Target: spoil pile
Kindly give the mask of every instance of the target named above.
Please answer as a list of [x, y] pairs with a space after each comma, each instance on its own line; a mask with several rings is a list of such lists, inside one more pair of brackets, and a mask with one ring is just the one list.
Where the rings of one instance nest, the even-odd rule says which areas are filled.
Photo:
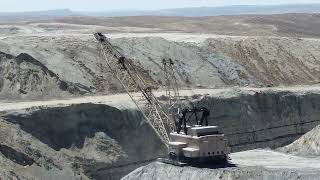
[[305, 156], [320, 156], [320, 125], [304, 135], [300, 138], [291, 144], [282, 148], [279, 149], [280, 151], [296, 155]]

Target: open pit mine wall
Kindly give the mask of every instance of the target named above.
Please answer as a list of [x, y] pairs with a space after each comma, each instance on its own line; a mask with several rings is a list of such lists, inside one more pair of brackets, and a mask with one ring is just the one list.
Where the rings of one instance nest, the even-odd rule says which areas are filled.
[[243, 94], [239, 96], [224, 99], [211, 97], [205, 98], [196, 104], [200, 106], [210, 107], [211, 115], [209, 121], [209, 125], [218, 125], [226, 135], [233, 152], [258, 148], [267, 148], [265, 147], [276, 148], [289, 144], [313, 128], [320, 123], [320, 94], [316, 93], [307, 93], [277, 92], [268, 91], [264, 92], [255, 92], [251, 94]]
[[[59, 155], [52, 157], [54, 163], [65, 169], [65, 164], [71, 164], [80, 161], [81, 166], [86, 176], [96, 179], [107, 179], [114, 180], [119, 179], [135, 169], [152, 161], [157, 157], [165, 156], [166, 148], [149, 125], [143, 121], [143, 117], [141, 113], [136, 110], [128, 109], [118, 109], [105, 104], [78, 104], [65, 107], [41, 108], [26, 113], [22, 112], [16, 112], [5, 115], [4, 120], [10, 123], [17, 124], [22, 131], [30, 135], [34, 138], [28, 140], [29, 145], [25, 146], [21, 143], [15, 143], [9, 142], [5, 143], [14, 148], [27, 149], [21, 152], [36, 162], [40, 159], [33, 154], [40, 154], [40, 156], [48, 156], [47, 149]], [[0, 144], [7, 141], [7, 138], [3, 141], [0, 136]], [[0, 153], [4, 150], [0, 147]], [[36, 150], [28, 150], [29, 147]], [[11, 131], [3, 133], [10, 134]], [[42, 144], [45, 148], [37, 144]], [[67, 155], [63, 152], [68, 152]], [[2, 125], [0, 120], [0, 127]], [[40, 141], [42, 143], [35, 143]]]
[[[84, 171], [87, 176], [97, 179], [119, 179], [137, 168], [146, 164], [158, 157], [164, 156], [167, 152], [165, 147], [153, 131], [150, 126], [143, 122], [142, 114], [133, 109], [121, 109], [101, 104], [79, 104], [66, 107], [45, 108], [25, 113], [10, 113], [3, 118], [8, 122], [19, 125], [21, 130], [31, 135], [33, 139], [27, 140], [45, 157], [48, 150], [59, 154], [54, 162], [64, 167], [58, 157], [65, 156], [62, 149], [66, 149], [72, 155], [68, 158], [64, 158], [67, 162], [69, 158], [80, 158], [85, 167]], [[268, 147], [275, 148], [289, 144], [320, 123], [320, 92], [296, 93], [298, 92], [262, 90], [258, 92], [254, 91], [246, 91], [232, 92], [233, 96], [229, 97], [206, 96], [200, 100], [196, 100], [194, 105], [208, 107], [211, 112], [209, 120], [210, 125], [219, 125], [227, 136], [233, 152], [251, 149]], [[21, 143], [10, 142], [6, 145], [14, 144], [11, 148], [26, 149]], [[37, 145], [39, 140], [49, 148]], [[33, 157], [32, 152], [30, 158], [37, 162], [38, 157]], [[28, 155], [28, 150], [21, 152]], [[7, 142], [8, 137], [1, 141]], [[4, 133], [9, 134], [13, 132], [9, 131]]]

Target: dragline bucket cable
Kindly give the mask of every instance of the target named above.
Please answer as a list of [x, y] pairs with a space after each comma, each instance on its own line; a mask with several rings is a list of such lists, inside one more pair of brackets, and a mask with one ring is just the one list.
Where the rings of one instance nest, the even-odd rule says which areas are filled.
[[[148, 85], [147, 81], [132, 62], [132, 60], [127, 58], [116, 49], [102, 33], [95, 33], [94, 35], [96, 39], [100, 42], [101, 51], [106, 61], [108, 68], [112, 74], [119, 82], [131, 99], [142, 113], [144, 117], [162, 141], [167, 145], [169, 141], [168, 131], [175, 131], [175, 124], [173, 119], [169, 117], [155, 95], [152, 93], [151, 89]], [[137, 97], [137, 92], [140, 92], [142, 95], [142, 99]]]

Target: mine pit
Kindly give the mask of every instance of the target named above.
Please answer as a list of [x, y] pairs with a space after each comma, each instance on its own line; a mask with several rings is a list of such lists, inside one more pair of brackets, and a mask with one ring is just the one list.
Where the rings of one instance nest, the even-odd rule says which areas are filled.
[[[74, 172], [81, 172], [85, 176], [97, 179], [119, 179], [139, 167], [155, 161], [159, 157], [166, 156], [166, 147], [158, 137], [139, 111], [134, 108], [120, 108], [101, 103], [90, 102], [74, 105], [70, 99], [70, 105], [59, 106], [59, 104], [48, 106], [39, 106], [35, 108], [26, 108], [25, 110], [9, 111], [4, 115], [1, 124], [5, 122], [18, 127], [34, 141], [39, 142], [28, 144], [43, 156], [49, 156], [42, 150], [43, 146], [50, 149], [55, 154], [51, 158], [53, 163], [60, 167], [69, 166]], [[234, 91], [205, 95], [191, 101], [194, 105], [210, 107], [211, 114], [209, 120], [209, 125], [219, 125], [227, 137], [233, 152], [237, 152], [269, 147], [275, 149], [288, 145], [319, 124], [320, 91], [312, 91], [308, 92], [297, 90], [251, 89], [251, 90], [244, 89], [239, 92]], [[30, 162], [36, 162], [40, 160], [26, 155], [22, 156], [23, 165], [31, 165]], [[65, 159], [60, 162], [61, 156]], [[36, 146], [41, 143], [41, 148]], [[121, 103], [126, 101], [125, 97]]]
[[[77, 15], [76, 17], [43, 18], [30, 20], [26, 17], [4, 21], [0, 29], [0, 179], [89, 180], [159, 180], [214, 179], [231, 180], [235, 179], [278, 180], [319, 179], [320, 175], [320, 118], [320, 45], [318, 28], [319, 17], [308, 14], [250, 15], [207, 17], [158, 17], [153, 16], [113, 17], [89, 17]], [[188, 113], [203, 113], [192, 123], [186, 118]], [[0, 12], [0, 24], [4, 20]], [[251, 26], [239, 26], [239, 24], [248, 24]]]

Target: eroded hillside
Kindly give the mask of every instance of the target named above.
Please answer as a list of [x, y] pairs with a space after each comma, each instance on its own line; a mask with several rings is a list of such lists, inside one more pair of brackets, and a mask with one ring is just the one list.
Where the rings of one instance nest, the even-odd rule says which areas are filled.
[[[153, 87], [162, 88], [164, 84], [164, 74], [162, 68], [162, 58], [172, 58], [175, 63], [175, 69], [179, 84], [182, 88], [199, 87], [215, 88], [241, 86], [251, 86], [256, 87], [267, 86], [317, 84], [320, 78], [319, 59], [318, 49], [320, 45], [318, 40], [268, 37], [253, 38], [243, 37], [218, 37], [208, 39], [204, 37], [199, 43], [181, 40], [177, 41], [165, 36], [167, 38], [155, 37], [136, 37], [114, 38], [111, 41], [120, 51], [133, 60], [141, 73], [151, 80]], [[99, 48], [92, 35], [82, 35], [77, 36], [63, 35], [6, 37], [2, 39], [0, 46], [3, 52], [15, 57], [24, 52], [41, 64], [41, 68], [53, 74], [57, 82], [43, 81], [41, 87], [49, 87], [50, 91], [42, 90], [44, 94], [38, 93], [25, 93], [23, 89], [12, 91], [4, 91], [8, 94], [2, 96], [9, 95], [17, 99], [25, 99], [43, 96], [49, 97], [70, 96], [70, 91], [64, 92], [60, 85], [64, 82], [68, 82], [71, 95], [85, 94], [90, 95], [123, 92], [122, 88], [109, 71], [105, 61], [99, 52]], [[18, 63], [19, 66], [9, 66], [1, 62], [1, 73], [8, 71], [14, 72], [17, 67], [21, 69], [22, 65]], [[22, 84], [32, 83], [29, 77], [18, 81]], [[26, 71], [32, 72], [35, 67], [25, 66]], [[66, 91], [68, 87], [62, 86]], [[16, 63], [13, 57], [12, 62]], [[44, 76], [39, 74], [40, 78]]]
[[231, 59], [236, 63], [242, 66], [260, 82], [273, 86], [284, 85], [315, 84], [320, 82], [320, 54], [318, 50], [320, 46], [320, 41], [316, 40], [281, 38], [258, 37], [256, 38], [219, 38], [207, 40], [205, 47], [207, 47], [209, 51], [216, 54], [223, 59]]
[[16, 57], [12, 55], [0, 52], [0, 95], [1, 99], [5, 99], [9, 100], [12, 99], [37, 98], [41, 98], [53, 96], [61, 97], [64, 96], [79, 95], [84, 94], [90, 92], [90, 88], [80, 85], [82, 84], [76, 84], [64, 81], [59, 78], [59, 76], [54, 73], [41, 63], [28, 54], [22, 53]]

